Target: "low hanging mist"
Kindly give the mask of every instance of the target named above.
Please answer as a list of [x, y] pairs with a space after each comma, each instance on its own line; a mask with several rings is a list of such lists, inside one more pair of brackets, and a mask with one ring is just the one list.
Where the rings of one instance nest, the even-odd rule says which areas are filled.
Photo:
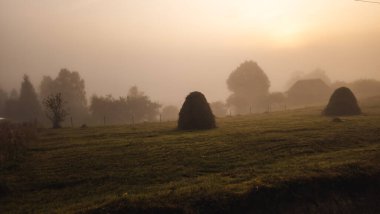
[[[61, 69], [56, 76], [44, 76], [37, 88], [33, 86], [28, 75], [24, 76], [20, 84], [20, 88], [10, 91], [0, 90], [0, 116], [11, 120], [23, 122], [38, 122], [42, 124], [48, 124], [49, 115], [46, 115], [48, 109], [46, 104], [51, 96], [61, 95], [60, 100], [66, 119], [62, 118], [65, 126], [96, 125], [131, 124], [145, 122], [168, 121], [177, 120], [180, 106], [172, 105], [164, 105], [159, 101], [147, 94], [138, 86], [132, 86], [124, 96], [106, 95], [92, 95], [89, 99], [86, 90], [86, 81], [81, 77], [80, 72]], [[225, 81], [226, 87], [229, 91], [226, 95], [225, 99], [211, 102], [210, 106], [215, 116], [219, 117], [276, 111], [283, 111], [290, 108], [300, 108], [326, 104], [333, 91], [338, 88], [345, 86], [351, 88], [360, 101], [380, 95], [380, 81], [372, 79], [362, 79], [350, 82], [336, 81], [332, 82], [323, 69], [319, 68], [307, 73], [298, 73], [290, 77], [288, 83], [288, 89], [284, 91], [270, 92], [271, 81], [257, 62], [253, 61], [245, 61], [232, 71]], [[183, 94], [183, 98], [176, 102], [182, 102], [187, 94]]]
[[[65, 125], [80, 125], [84, 123], [109, 124], [165, 120], [175, 120], [185, 97], [192, 91], [200, 91], [205, 95], [213, 108], [215, 115], [220, 116], [275, 111], [324, 103], [336, 87], [350, 86], [360, 99], [377, 94], [380, 75], [380, 30], [377, 26], [380, 15], [377, 6], [354, 1], [334, 2], [327, 1], [307, 2], [297, 0], [279, 1], [238, 1], [206, 2], [202, 1], [182, 2], [103, 1], [99, 0], [59, 1], [5, 0], [0, 2], [1, 47], [0, 54], [0, 116], [17, 120], [45, 120], [45, 111], [42, 104], [45, 98], [52, 94], [62, 93], [68, 113]], [[34, 97], [36, 101], [32, 101], [35, 110], [30, 110], [30, 116], [18, 113], [24, 104]], [[243, 72], [248, 72], [249, 78], [244, 78]]]

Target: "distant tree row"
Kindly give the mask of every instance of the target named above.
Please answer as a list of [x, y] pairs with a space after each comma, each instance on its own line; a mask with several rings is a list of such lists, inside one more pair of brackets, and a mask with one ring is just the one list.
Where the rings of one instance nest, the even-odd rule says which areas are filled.
[[135, 86], [129, 89], [127, 97], [120, 97], [117, 99], [113, 98], [111, 94], [103, 97], [94, 95], [91, 99], [90, 113], [92, 117], [96, 123], [118, 124], [123, 123], [135, 123], [147, 121], [153, 121], [157, 120], [159, 113], [160, 104], [156, 102], [152, 102], [148, 97]]
[[[177, 120], [179, 111], [176, 106], [164, 106], [160, 112], [162, 106], [158, 103], [153, 101], [135, 86], [130, 88], [126, 96], [115, 98], [111, 95], [103, 96], [92, 95], [89, 105], [86, 97], [85, 82], [78, 72], [62, 69], [55, 78], [44, 76], [37, 93], [28, 76], [24, 75], [19, 92], [12, 90], [9, 94], [0, 88], [0, 117], [5, 117], [15, 121], [36, 121], [47, 124], [48, 120], [46, 101], [48, 97], [52, 98], [59, 94], [65, 111], [70, 120], [66, 120], [66, 125], [73, 125], [78, 126], [85, 123], [102, 124], [120, 124], [162, 120], [162, 121]], [[227, 87], [232, 92], [225, 102], [219, 101], [210, 103], [213, 114], [218, 117], [234, 114], [243, 114], [309, 106], [326, 103], [331, 95], [332, 91], [340, 87], [349, 87], [359, 99], [380, 95], [380, 82], [376, 80], [359, 80], [352, 82], [332, 82], [321, 68], [308, 73], [298, 72], [290, 78], [288, 91], [282, 92], [270, 92], [270, 83], [269, 79], [263, 70], [255, 61], [245, 61], [236, 68], [229, 76], [227, 80]]]
[[[9, 94], [0, 88], [0, 116], [14, 121], [25, 122], [37, 122], [47, 124], [49, 118], [55, 128], [59, 127], [66, 116], [70, 117], [70, 122], [77, 126], [87, 123], [102, 123], [113, 124], [128, 123], [158, 120], [160, 113], [159, 112], [161, 105], [153, 101], [135, 86], [130, 88], [127, 96], [116, 99], [110, 95], [105, 97], [93, 95], [90, 105], [87, 104], [85, 86], [85, 82], [77, 71], [70, 71], [63, 68], [55, 79], [49, 76], [44, 76], [40, 84], [39, 93], [37, 93], [28, 76], [25, 75], [21, 84], [20, 93], [14, 90]], [[57, 117], [57, 112], [61, 112], [60, 116]], [[65, 125], [70, 125], [68, 120]]]
[[0, 110], [1, 114], [8, 118], [11, 118], [18, 121], [34, 121], [40, 119], [42, 116], [42, 112], [41, 105], [38, 99], [38, 96], [35, 89], [30, 81], [28, 76], [25, 75], [21, 84], [20, 94], [13, 90], [9, 96], [4, 90], [0, 90]]
[[288, 83], [289, 89], [284, 92], [269, 92], [270, 84], [269, 78], [256, 62], [250, 61], [245, 61], [234, 70], [227, 79], [227, 88], [231, 91], [231, 95], [227, 99], [225, 105], [229, 112], [232, 110], [234, 114], [244, 114], [258, 112], [269, 111], [275, 109], [280, 109], [302, 107], [323, 104], [327, 102], [332, 92], [336, 89], [343, 86], [351, 88], [360, 100], [361, 99], [380, 95], [380, 81], [374, 80], [358, 80], [350, 83], [342, 82], [338, 82], [332, 83], [325, 71], [319, 68], [309, 73], [298, 72], [292, 76]]

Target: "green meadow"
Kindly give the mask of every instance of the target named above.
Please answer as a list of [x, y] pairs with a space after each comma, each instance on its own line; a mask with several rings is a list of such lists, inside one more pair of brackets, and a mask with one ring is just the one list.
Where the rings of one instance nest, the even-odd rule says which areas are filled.
[[[207, 131], [176, 131], [176, 122], [149, 123], [132, 125], [79, 128], [47, 129], [39, 130], [39, 137], [37, 141], [27, 146], [27, 151], [19, 161], [7, 164], [0, 169], [0, 179], [10, 188], [10, 194], [0, 198], [1, 213], [101, 213], [124, 212], [227, 213], [242, 209], [247, 212], [283, 211], [291, 213], [321, 210], [334, 211], [362, 207], [354, 202], [351, 196], [344, 195], [351, 186], [368, 189], [369, 181], [380, 174], [380, 105], [366, 105], [363, 109], [364, 115], [352, 117], [341, 117], [343, 122], [332, 122], [332, 118], [321, 116], [321, 108], [315, 107], [295, 110], [221, 118], [217, 119], [218, 128]], [[365, 192], [360, 197], [366, 197], [367, 203], [372, 203], [371, 193]]]

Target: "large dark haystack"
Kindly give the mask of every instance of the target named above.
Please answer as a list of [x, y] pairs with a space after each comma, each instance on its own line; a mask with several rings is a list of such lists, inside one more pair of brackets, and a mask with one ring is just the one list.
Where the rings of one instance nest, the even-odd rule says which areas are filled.
[[345, 87], [341, 87], [341, 88], [336, 89], [332, 95], [329, 102], [327, 106], [323, 112], [324, 115], [329, 116], [342, 116], [357, 115], [361, 114], [361, 110], [358, 104], [357, 100], [355, 96], [349, 88]]
[[205, 97], [202, 93], [198, 92], [192, 92], [187, 96], [185, 101], [180, 111], [179, 116], [178, 125], [178, 129], [184, 130], [199, 129], [211, 129], [216, 127], [215, 120], [214, 116], [210, 107]]

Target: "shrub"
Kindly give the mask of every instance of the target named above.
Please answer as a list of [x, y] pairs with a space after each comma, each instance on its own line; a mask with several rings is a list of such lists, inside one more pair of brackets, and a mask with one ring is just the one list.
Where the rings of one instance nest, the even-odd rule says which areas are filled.
[[19, 124], [15, 124], [8, 122], [0, 122], [0, 167], [7, 161], [12, 161], [17, 159], [24, 153], [26, 145], [37, 138], [37, 132], [35, 124], [27, 123]]
[[209, 105], [205, 97], [202, 93], [198, 92], [192, 92], [187, 96], [185, 101], [180, 111], [179, 116], [178, 125], [178, 129], [184, 130], [197, 129], [211, 129], [216, 127], [215, 118]]
[[344, 116], [357, 115], [361, 114], [361, 110], [358, 104], [357, 100], [355, 96], [349, 88], [345, 87], [341, 87], [341, 88], [336, 89], [332, 95], [328, 104], [325, 109], [324, 108], [323, 114], [327, 116]]

